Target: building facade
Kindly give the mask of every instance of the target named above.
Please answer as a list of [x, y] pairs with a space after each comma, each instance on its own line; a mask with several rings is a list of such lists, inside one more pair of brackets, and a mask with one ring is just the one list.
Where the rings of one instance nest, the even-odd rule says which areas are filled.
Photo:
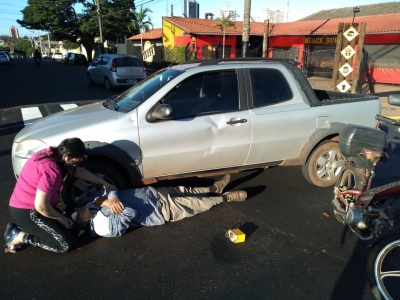
[[198, 3], [194, 0], [184, 0], [183, 3], [183, 16], [187, 18], [199, 18], [199, 3]]
[[230, 18], [228, 18], [232, 21], [236, 21], [237, 14], [235, 10], [230, 7], [229, 3], [226, 3], [228, 4], [224, 7], [220, 9], [220, 17], [228, 17], [230, 14]]
[[11, 26], [9, 30], [9, 36], [15, 38], [19, 38], [19, 34], [18, 30], [15, 26]]

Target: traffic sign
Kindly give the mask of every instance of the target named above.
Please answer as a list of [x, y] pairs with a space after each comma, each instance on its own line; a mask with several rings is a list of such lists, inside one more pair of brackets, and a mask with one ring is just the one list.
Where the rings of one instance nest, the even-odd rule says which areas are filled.
[[4, 46], [4, 44], [5, 44], [3, 40], [0, 40], [0, 46]]

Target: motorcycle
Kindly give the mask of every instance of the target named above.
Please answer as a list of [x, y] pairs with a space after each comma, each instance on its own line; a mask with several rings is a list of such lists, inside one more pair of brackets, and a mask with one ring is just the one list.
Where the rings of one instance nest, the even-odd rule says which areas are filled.
[[33, 58], [35, 59], [35, 62], [38, 67], [39, 67], [41, 63], [41, 59], [42, 58], [38, 57]]
[[[385, 151], [387, 146], [387, 138], [385, 133], [379, 129], [347, 124], [339, 134], [339, 148], [345, 159], [344, 165], [334, 188], [334, 199], [332, 200], [334, 215], [339, 222], [348, 226], [361, 240], [371, 240], [367, 262], [367, 277], [374, 296], [378, 299], [400, 299], [400, 200], [400, 180], [371, 189], [376, 167], [379, 162], [385, 163], [389, 158]], [[377, 114], [376, 119], [381, 122], [397, 125], [396, 131], [400, 133], [400, 122]], [[389, 103], [400, 106], [400, 95], [389, 95]]]

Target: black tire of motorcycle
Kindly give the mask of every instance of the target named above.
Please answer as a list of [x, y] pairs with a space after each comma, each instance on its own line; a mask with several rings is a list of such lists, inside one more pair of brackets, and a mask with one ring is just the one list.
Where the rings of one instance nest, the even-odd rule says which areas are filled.
[[[358, 168], [354, 168], [353, 166], [349, 166], [342, 170], [335, 184], [335, 189], [338, 188], [343, 177], [345, 175], [349, 172], [353, 173], [355, 178], [355, 185], [354, 190], [360, 190], [363, 188], [363, 184], [361, 182], [362, 177], [363, 173], [363, 170]], [[335, 205], [332, 203], [335, 218], [339, 223], [344, 224], [344, 212], [343, 214], [337, 211]], [[338, 200], [339, 202], [340, 204], [340, 200]]]
[[400, 234], [398, 233], [383, 238], [377, 242], [371, 247], [368, 255], [367, 264], [367, 278], [373, 294], [376, 299], [379, 300], [386, 300], [380, 292], [374, 275], [375, 262], [379, 254], [384, 247], [394, 241], [400, 239]]
[[339, 146], [337, 142], [331, 141], [325, 141], [320, 144], [313, 150], [308, 159], [305, 165], [302, 166], [302, 173], [305, 179], [312, 184], [319, 187], [326, 187], [334, 185], [337, 179], [337, 178], [327, 181], [322, 180], [317, 176], [315, 172], [314, 167], [319, 157], [325, 152], [330, 149], [335, 149], [340, 154]]
[[[123, 172], [114, 166], [109, 163], [101, 161], [88, 161], [86, 169], [93, 173], [97, 173], [102, 174], [106, 176], [111, 179], [112, 183], [120, 190], [127, 188], [128, 184], [124, 177]], [[72, 189], [75, 182], [77, 178], [71, 175], [67, 175], [64, 180], [63, 187], [60, 192], [59, 201], [62, 207], [63, 205], [67, 214], [72, 213], [76, 205], [72, 197]]]

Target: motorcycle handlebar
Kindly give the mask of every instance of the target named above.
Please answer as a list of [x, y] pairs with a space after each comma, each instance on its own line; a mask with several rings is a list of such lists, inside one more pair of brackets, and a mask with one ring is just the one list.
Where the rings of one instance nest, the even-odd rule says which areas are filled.
[[395, 120], [387, 117], [385, 117], [381, 115], [377, 114], [375, 118], [377, 120], [382, 122], [387, 123], [398, 126], [400, 126], [400, 121]]

